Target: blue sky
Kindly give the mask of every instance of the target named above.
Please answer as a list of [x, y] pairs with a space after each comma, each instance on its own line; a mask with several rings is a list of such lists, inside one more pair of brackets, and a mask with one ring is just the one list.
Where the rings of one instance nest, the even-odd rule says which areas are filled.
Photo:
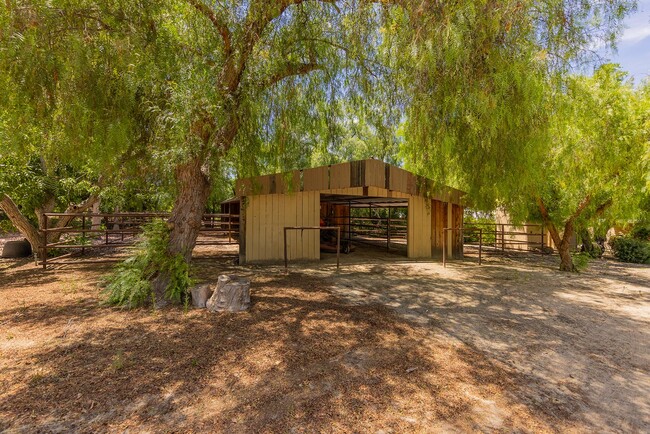
[[625, 21], [626, 27], [618, 43], [616, 52], [603, 52], [604, 57], [612, 62], [621, 64], [622, 69], [628, 71], [634, 78], [636, 83], [650, 76], [650, 0], [639, 0], [638, 5], [638, 9], [634, 14], [629, 16]]

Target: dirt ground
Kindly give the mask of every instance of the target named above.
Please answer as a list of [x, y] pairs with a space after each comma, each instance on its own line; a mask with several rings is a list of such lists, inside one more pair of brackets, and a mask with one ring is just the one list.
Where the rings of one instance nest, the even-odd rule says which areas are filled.
[[469, 432], [650, 432], [650, 267], [596, 261], [582, 274], [559, 274], [552, 258], [539, 256], [491, 257], [480, 267], [470, 260], [442, 267], [439, 263], [411, 261], [398, 256], [363, 249], [345, 258], [339, 272], [332, 254], [318, 264], [291, 264], [288, 275], [280, 266], [238, 266], [233, 264], [234, 245], [215, 252], [206, 247], [197, 248], [196, 276], [208, 282], [225, 272], [252, 277], [252, 308], [242, 314], [211, 314], [203, 310], [171, 308], [156, 312], [148, 308], [129, 311], [102, 306], [99, 282], [110, 266], [100, 264], [58, 265], [42, 272], [32, 261], [0, 260], [0, 431], [15, 432]]

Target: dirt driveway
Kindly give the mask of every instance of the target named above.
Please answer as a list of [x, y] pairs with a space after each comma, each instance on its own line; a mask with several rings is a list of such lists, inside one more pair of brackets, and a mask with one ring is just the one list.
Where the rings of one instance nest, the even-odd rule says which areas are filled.
[[587, 271], [579, 274], [557, 273], [555, 258], [532, 255], [520, 255], [512, 258], [490, 257], [484, 266], [455, 262], [444, 268], [437, 264], [402, 261], [397, 264], [359, 262], [345, 267], [344, 271], [332, 279], [332, 287], [336, 294], [355, 304], [382, 304], [390, 307], [410, 321], [443, 331], [448, 336], [487, 356], [510, 374], [517, 384], [513, 394], [516, 400], [553, 418], [572, 422], [593, 431], [650, 432], [650, 267], [623, 264], [608, 260], [594, 261]]
[[606, 260], [580, 275], [559, 274], [547, 260], [491, 259], [483, 267], [455, 262], [444, 270], [440, 264], [358, 255], [337, 271], [329, 259], [316, 265], [293, 265], [288, 275], [279, 267], [235, 267], [228, 253], [208, 259], [198, 251], [197, 276], [209, 281], [225, 270], [253, 278], [252, 307], [248, 313], [212, 315], [202, 310], [166, 309], [155, 313], [148, 309], [127, 311], [100, 306], [99, 281], [108, 268], [96, 265], [62, 266], [43, 272], [28, 262], [0, 261], [0, 431], [17, 432], [357, 432], [567, 432], [647, 432], [650, 426], [650, 267], [623, 266]]

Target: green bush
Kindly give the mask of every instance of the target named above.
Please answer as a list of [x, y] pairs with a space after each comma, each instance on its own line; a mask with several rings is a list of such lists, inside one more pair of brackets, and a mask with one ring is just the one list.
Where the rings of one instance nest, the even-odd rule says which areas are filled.
[[636, 239], [646, 241], [650, 241], [650, 224], [646, 224], [648, 225], [635, 225], [634, 229], [632, 231], [632, 237]]
[[11, 221], [7, 219], [5, 220], [0, 217], [0, 234], [6, 234], [18, 232], [16, 228], [12, 225]]
[[626, 236], [612, 238], [610, 241], [611, 246], [615, 257], [624, 262], [650, 264], [650, 242]]
[[170, 256], [167, 251], [169, 239], [169, 230], [165, 222], [161, 220], [156, 220], [143, 226], [143, 238], [136, 246], [135, 254], [118, 265], [112, 274], [107, 277], [104, 292], [107, 296], [107, 303], [131, 308], [145, 305], [149, 299], [155, 304], [154, 296], [151, 283], [160, 271], [168, 272], [171, 280], [165, 292], [165, 298], [173, 302], [180, 303], [188, 296], [188, 289], [192, 283], [189, 273], [189, 266], [181, 254]]
[[579, 272], [584, 271], [588, 267], [589, 263], [593, 258], [589, 253], [585, 252], [580, 252], [572, 254], [572, 258], [575, 269]]

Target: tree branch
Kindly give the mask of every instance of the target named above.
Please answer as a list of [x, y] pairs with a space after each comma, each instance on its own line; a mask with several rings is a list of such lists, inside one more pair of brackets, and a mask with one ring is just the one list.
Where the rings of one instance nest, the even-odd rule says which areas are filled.
[[557, 230], [550, 217], [547, 209], [541, 197], [539, 196], [535, 197], [538, 207], [542, 216], [543, 221], [549, 232], [551, 236], [556, 247], [560, 248], [559, 247], [562, 241]]
[[264, 87], [268, 88], [273, 86], [284, 79], [291, 76], [305, 75], [315, 70], [324, 69], [324, 67], [314, 62], [307, 63], [288, 63], [284, 65], [281, 69], [266, 79]]
[[592, 199], [591, 195], [587, 195], [578, 206], [578, 207], [575, 212], [571, 215], [567, 221], [567, 223], [571, 222], [572, 223], [584, 210], [590, 203]]
[[33, 251], [38, 253], [40, 256], [40, 250], [43, 244], [41, 234], [39, 230], [33, 226], [31, 222], [24, 216], [18, 207], [8, 195], [4, 194], [0, 194], [0, 209], [4, 211], [12, 223], [21, 234], [26, 237], [32, 246]]
[[204, 16], [210, 20], [221, 36], [224, 44], [224, 51], [227, 59], [231, 55], [232, 49], [231, 34], [229, 29], [225, 22], [207, 5], [200, 0], [187, 0], [190, 5]]
[[[237, 87], [245, 70], [248, 60], [256, 44], [267, 26], [274, 20], [283, 14], [289, 6], [301, 4], [307, 0], [279, 0], [279, 1], [260, 4], [253, 1], [249, 8], [248, 15], [245, 22], [244, 31], [239, 48], [241, 53], [239, 59], [238, 65], [236, 70], [226, 78], [226, 87], [233, 93]], [[318, 0], [323, 3], [335, 3], [335, 0]]]

